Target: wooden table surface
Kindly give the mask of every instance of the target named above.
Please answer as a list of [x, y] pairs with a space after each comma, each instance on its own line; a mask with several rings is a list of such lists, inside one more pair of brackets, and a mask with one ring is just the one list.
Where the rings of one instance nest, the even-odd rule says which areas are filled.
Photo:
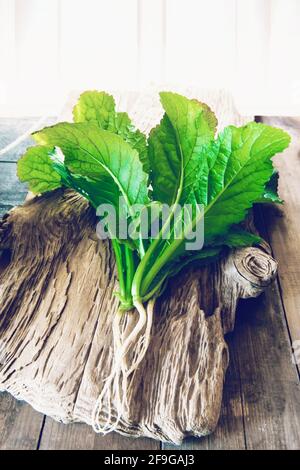
[[[225, 382], [222, 411], [218, 427], [213, 435], [200, 439], [187, 439], [180, 448], [189, 450], [196, 449], [300, 449], [300, 249], [300, 120], [284, 118], [264, 118], [265, 122], [285, 128], [292, 134], [293, 140], [285, 155], [276, 157], [276, 164], [280, 171], [280, 193], [286, 204], [281, 208], [259, 207], [256, 211], [256, 217], [261, 233], [271, 244], [274, 256], [279, 262], [278, 278], [260, 298], [243, 301], [239, 306], [235, 331], [227, 336], [230, 352], [230, 363]], [[90, 427], [81, 424], [63, 425], [39, 413], [25, 403], [19, 402], [5, 393], [0, 393], [0, 449], [95, 449], [126, 450], [143, 449], [148, 450], [177, 448], [148, 439], [132, 439], [113, 434], [103, 437], [95, 434]], [[18, 181], [16, 175], [16, 162], [19, 156], [30, 143], [28, 139], [0, 157], [0, 216], [24, 200], [27, 190]], [[0, 150], [31, 126], [37, 119], [0, 119]]]

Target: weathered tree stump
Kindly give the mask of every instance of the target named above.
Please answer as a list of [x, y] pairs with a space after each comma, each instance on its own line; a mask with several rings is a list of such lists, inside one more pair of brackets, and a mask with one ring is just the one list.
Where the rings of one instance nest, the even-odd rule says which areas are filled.
[[[112, 361], [112, 319], [119, 303], [113, 293], [118, 288], [113, 256], [109, 242], [100, 241], [95, 234], [96, 215], [83, 198], [68, 190], [58, 190], [52, 193], [28, 201], [5, 216], [0, 226], [0, 301], [0, 390], [7, 390], [17, 398], [25, 400], [38, 410], [63, 422], [81, 421], [91, 424], [92, 411], [105, 379], [109, 374]], [[223, 335], [234, 328], [235, 312], [238, 300], [259, 295], [276, 274], [276, 263], [270, 255], [267, 244], [259, 247], [234, 250], [215, 263], [200, 267], [195, 264], [171, 279], [165, 293], [156, 305], [150, 347], [140, 367], [131, 377], [128, 395], [128, 408], [116, 429], [121, 433], [134, 436], [147, 436], [178, 443], [187, 435], [203, 436], [213, 431], [217, 423], [220, 411], [224, 378], [228, 363], [228, 349]], [[145, 131], [158, 120], [160, 109], [152, 97], [145, 101], [131, 97], [127, 105], [137, 124]], [[235, 111], [227, 95], [221, 93], [207, 99], [219, 118], [221, 128], [229, 122], [239, 124], [245, 122]], [[115, 397], [111, 397], [111, 405], [115, 409]], [[127, 313], [128, 321], [135, 312]]]

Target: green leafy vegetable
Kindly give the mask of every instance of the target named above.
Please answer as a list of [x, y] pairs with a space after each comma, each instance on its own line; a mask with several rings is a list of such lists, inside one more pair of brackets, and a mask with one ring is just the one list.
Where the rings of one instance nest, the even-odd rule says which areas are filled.
[[212, 141], [216, 130], [217, 121], [214, 115], [207, 106], [193, 100], [189, 100], [177, 94], [164, 92], [160, 94], [162, 104], [166, 112], [160, 124], [151, 133], [149, 139], [149, 153], [152, 176], [153, 194], [154, 198], [164, 203], [171, 204], [185, 202], [192, 189], [199, 174], [202, 163], [199, 157], [202, 146]]
[[243, 247], [258, 244], [261, 242], [261, 238], [258, 236], [243, 229], [238, 226], [231, 228], [229, 232], [224, 236], [219, 237], [214, 240], [214, 246], [221, 245], [225, 245], [231, 248], [238, 247]]
[[59, 124], [46, 128], [41, 131], [34, 133], [33, 136], [37, 143], [49, 146], [59, 147], [62, 151], [65, 157], [65, 166], [73, 173], [103, 181], [103, 177], [107, 177], [111, 187], [107, 187], [105, 192], [107, 200], [114, 203], [116, 195], [122, 195], [127, 203], [129, 211], [131, 206], [136, 203], [144, 204], [148, 202], [147, 174], [143, 170], [138, 153], [120, 137], [109, 132], [98, 128], [95, 124], [83, 123], [74, 124], [66, 123], [59, 123]]
[[102, 129], [107, 130], [120, 136], [134, 148], [138, 151], [140, 159], [143, 165], [144, 171], [148, 173], [150, 169], [148, 159], [146, 136], [139, 130], [134, 127], [127, 113], [123, 112], [116, 112], [115, 107], [115, 102], [113, 97], [104, 92], [92, 91], [87, 91], [81, 95], [73, 111], [74, 122], [78, 123], [83, 122], [87, 122], [96, 124]]
[[[60, 123], [32, 135], [39, 145], [28, 150], [18, 163], [18, 173], [20, 180], [28, 182], [30, 190], [38, 194], [61, 187], [69, 187], [80, 193], [96, 208], [101, 204], [109, 203], [134, 229], [124, 241], [117, 229], [113, 230], [112, 221], [105, 222], [108, 232], [115, 235], [112, 240], [120, 286], [120, 311], [137, 307], [138, 319], [132, 330], [120, 333], [121, 314], [116, 315], [113, 326], [115, 348], [115, 364], [98, 400], [94, 415], [94, 426], [97, 431], [106, 432], [114, 427], [108, 420], [108, 426], [100, 427], [99, 420], [103, 401], [112, 386], [120, 404], [119, 420], [123, 408], [129, 375], [137, 368], [146, 351], [149, 342], [155, 298], [161, 294], [169, 278], [190, 263], [213, 262], [224, 252], [224, 248], [240, 247], [260, 243], [260, 238], [242, 229], [240, 225], [255, 202], [281, 202], [277, 194], [278, 176], [273, 167], [272, 157], [289, 146], [290, 138], [283, 130], [252, 122], [242, 127], [228, 126], [215, 138], [217, 121], [211, 109], [205, 104], [171, 92], [162, 92], [160, 96], [165, 113], [161, 121], [150, 133], [148, 140], [142, 132], [134, 128], [127, 114], [116, 111], [113, 97], [103, 92], [83, 92], [74, 110], [74, 123]], [[153, 235], [149, 226], [144, 230], [144, 216], [152, 215], [159, 230]], [[203, 227], [203, 239], [194, 250], [199, 228]], [[170, 207], [165, 215], [164, 210], [166, 204]]]

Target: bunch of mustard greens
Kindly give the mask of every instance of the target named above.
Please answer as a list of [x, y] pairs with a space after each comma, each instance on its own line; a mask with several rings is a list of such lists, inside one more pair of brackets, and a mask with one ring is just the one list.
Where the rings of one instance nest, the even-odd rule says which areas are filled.
[[[120, 309], [113, 322], [114, 346], [114, 364], [96, 405], [94, 415], [94, 427], [97, 432], [109, 432], [117, 424], [124, 408], [128, 378], [136, 370], [148, 347], [151, 330], [154, 301], [163, 291], [169, 278], [190, 262], [215, 260], [227, 247], [240, 247], [257, 243], [260, 239], [237, 225], [244, 220], [250, 208], [257, 202], [280, 202], [277, 193], [277, 178], [271, 158], [289, 145], [290, 137], [282, 130], [259, 123], [251, 122], [241, 127], [228, 126], [216, 136], [217, 119], [209, 107], [201, 102], [170, 92], [160, 92], [160, 98], [164, 113], [162, 120], [147, 136], [133, 126], [127, 113], [116, 111], [113, 97], [104, 92], [89, 91], [82, 94], [73, 111], [74, 123], [63, 122], [34, 133], [33, 137], [38, 145], [30, 148], [18, 162], [18, 175], [21, 181], [28, 182], [30, 191], [40, 194], [62, 187], [71, 188], [84, 196], [95, 209], [102, 204], [108, 204], [135, 226], [135, 237], [118, 238], [118, 231], [111, 240], [118, 272]], [[155, 212], [160, 225], [156, 237], [146, 236], [142, 229], [141, 216], [133, 209], [137, 204]], [[109, 410], [105, 424], [101, 426], [100, 420], [105, 398], [113, 390], [119, 399], [118, 416], [111, 422], [112, 417]], [[204, 247], [200, 250], [186, 250], [186, 241], [191, 239], [196, 226], [204, 219]], [[130, 332], [121, 334], [122, 312], [134, 309], [136, 321]], [[175, 209], [186, 204], [192, 208], [188, 222], [183, 221], [183, 212]], [[171, 208], [166, 219], [162, 217], [162, 206], [167, 204]], [[176, 225], [185, 223], [181, 236], [175, 236]], [[107, 231], [113, 230], [106, 221]], [[123, 203], [120, 209], [120, 195]]]

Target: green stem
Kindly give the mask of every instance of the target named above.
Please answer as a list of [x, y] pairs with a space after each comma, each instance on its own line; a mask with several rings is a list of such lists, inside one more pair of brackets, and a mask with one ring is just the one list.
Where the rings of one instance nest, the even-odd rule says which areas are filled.
[[[174, 239], [170, 245], [166, 249], [163, 253], [152, 266], [143, 280], [143, 286], [142, 294], [147, 293], [147, 290], [160, 270], [171, 260], [173, 255], [180, 246], [185, 239], [185, 237], [182, 238]], [[203, 213], [198, 214], [201, 217], [197, 217], [192, 221], [188, 230], [192, 231], [195, 227], [199, 220], [203, 217]]]
[[158, 237], [153, 241], [147, 250], [140, 263], [134, 277], [132, 285], [132, 293], [133, 299], [138, 301], [142, 298], [141, 292], [141, 288], [145, 271], [151, 258], [159, 244], [162, 240], [166, 230], [168, 229], [170, 221], [172, 220], [177, 204], [179, 203], [183, 188], [184, 174], [183, 156], [178, 134], [176, 128], [175, 130], [176, 137], [180, 154], [181, 168], [180, 180], [175, 199], [172, 209], [167, 219], [159, 233]]
[[132, 250], [126, 245], [124, 247], [125, 254], [126, 270], [126, 296], [127, 298], [131, 298], [131, 291], [132, 283], [135, 271], [134, 259], [133, 257], [134, 255]]
[[118, 242], [117, 240], [112, 238], [111, 240], [113, 249], [115, 254], [116, 263], [118, 275], [119, 284], [120, 288], [120, 295], [121, 299], [125, 299], [126, 297], [126, 286], [123, 267], [123, 258], [121, 246]]
[[[160, 257], [158, 259], [153, 265], [145, 277], [144, 277], [141, 288], [141, 294], [144, 298], [145, 296], [148, 297], [148, 289], [152, 283], [154, 279], [159, 272], [168, 262], [170, 258], [166, 252], [166, 250], [163, 255]], [[160, 279], [157, 286], [156, 285], [152, 287], [151, 293], [153, 290], [157, 290], [160, 286], [162, 282]]]
[[160, 289], [163, 284], [168, 276], [169, 273], [166, 273], [156, 284], [151, 290], [152, 291], [147, 292], [146, 295], [142, 296], [142, 301], [143, 303], [154, 297]]
[[150, 245], [140, 263], [134, 277], [132, 285], [132, 295], [134, 300], [141, 300], [141, 290], [144, 274], [149, 262], [151, 258], [155, 253], [155, 251], [163, 239], [165, 232], [169, 229], [169, 225], [174, 215], [175, 210], [177, 205], [177, 200], [172, 208], [172, 209], [168, 217], [160, 231], [158, 236]]
[[139, 236], [139, 251], [140, 259], [142, 259], [145, 255], [145, 250], [143, 240], [141, 236], [141, 233]]
[[[140, 301], [141, 299], [141, 285], [143, 278], [145, 270], [146, 269], [151, 258], [162, 239], [162, 234], [163, 230], [166, 225], [166, 223], [161, 230], [158, 236], [151, 244], [145, 253], [139, 264], [133, 279], [132, 286], [132, 292], [133, 300]], [[168, 222], [169, 217], [166, 221]]]

